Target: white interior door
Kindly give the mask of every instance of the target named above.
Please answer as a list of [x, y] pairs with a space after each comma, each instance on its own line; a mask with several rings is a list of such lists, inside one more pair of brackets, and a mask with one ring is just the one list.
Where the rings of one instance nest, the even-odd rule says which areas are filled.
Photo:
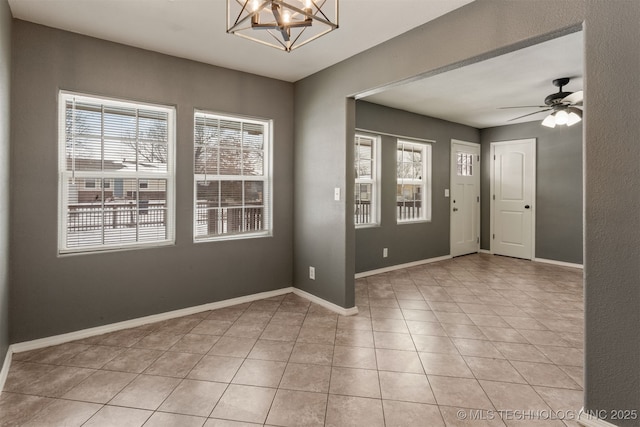
[[495, 143], [491, 143], [491, 155], [493, 160], [491, 178], [491, 191], [492, 195], [491, 206], [491, 252], [495, 254], [527, 259], [533, 259], [534, 252], [535, 196], [535, 139], [527, 139]]
[[450, 251], [452, 256], [458, 256], [478, 252], [479, 248], [480, 211], [479, 207], [480, 203], [480, 145], [471, 143], [451, 140], [451, 175], [450, 184], [451, 188], [450, 201], [451, 230], [450, 235]]

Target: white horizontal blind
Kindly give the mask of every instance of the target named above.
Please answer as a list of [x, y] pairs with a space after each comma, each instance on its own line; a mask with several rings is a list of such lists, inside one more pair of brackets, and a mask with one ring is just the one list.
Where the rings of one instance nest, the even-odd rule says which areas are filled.
[[203, 240], [235, 238], [269, 235], [271, 231], [271, 196], [270, 171], [271, 125], [270, 121], [247, 119], [196, 111], [194, 131], [194, 236], [195, 240]]
[[405, 141], [398, 140], [397, 147], [397, 173], [396, 216], [398, 222], [404, 222], [426, 220], [430, 218], [430, 198], [428, 185], [430, 174], [430, 145], [413, 143]]
[[60, 201], [61, 205], [59, 249], [61, 253], [90, 251], [172, 243], [174, 239], [174, 225], [173, 190], [174, 186], [173, 159], [175, 147], [174, 129], [175, 112], [174, 108], [91, 97], [60, 91], [59, 100]]

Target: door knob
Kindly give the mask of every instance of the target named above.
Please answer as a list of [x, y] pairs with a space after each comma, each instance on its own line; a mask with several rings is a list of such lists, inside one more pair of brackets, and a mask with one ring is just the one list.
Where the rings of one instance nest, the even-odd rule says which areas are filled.
[[455, 212], [459, 211], [458, 210], [458, 208], [454, 207], [453, 210]]
[[530, 207], [530, 205], [525, 205], [524, 207], [525, 209], [529, 209]]

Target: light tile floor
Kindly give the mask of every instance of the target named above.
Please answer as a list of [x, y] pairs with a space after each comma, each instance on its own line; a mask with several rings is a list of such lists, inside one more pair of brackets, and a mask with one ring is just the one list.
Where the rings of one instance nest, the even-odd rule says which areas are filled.
[[356, 283], [357, 316], [342, 317], [292, 294], [138, 327], [31, 352], [15, 354], [0, 402], [0, 426], [193, 426], [222, 427], [264, 425], [289, 426], [543, 426], [578, 425], [570, 420], [582, 406], [583, 326], [582, 274], [580, 270], [482, 254], [468, 256], [359, 279]]

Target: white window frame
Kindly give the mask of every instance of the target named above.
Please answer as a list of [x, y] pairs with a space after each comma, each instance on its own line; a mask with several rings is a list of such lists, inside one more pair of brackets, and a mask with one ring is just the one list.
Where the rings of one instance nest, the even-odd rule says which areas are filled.
[[[396, 207], [396, 220], [397, 224], [406, 224], [431, 221], [432, 179], [432, 148], [430, 143], [420, 143], [405, 139], [397, 139], [396, 150], [396, 195], [395, 199]], [[398, 202], [397, 197], [397, 186], [402, 184], [413, 185], [417, 185], [421, 186], [422, 202], [421, 216], [408, 219], [399, 219], [397, 213], [398, 209], [397, 206]], [[422, 152], [422, 179], [417, 179], [401, 178], [398, 176], [397, 163], [397, 152], [403, 146], [409, 146]]]
[[[268, 237], [273, 236], [273, 171], [272, 163], [273, 151], [273, 120], [214, 112], [195, 109], [194, 113], [193, 132], [194, 137], [193, 148], [197, 144], [195, 135], [196, 127], [196, 121], [199, 116], [214, 120], [234, 121], [242, 123], [257, 124], [264, 126], [263, 167], [263, 175], [261, 180], [258, 175], [222, 175], [210, 173], [204, 174], [196, 173], [195, 162], [195, 152], [193, 155], [194, 174], [193, 187], [193, 243], [234, 240]], [[197, 231], [198, 223], [198, 181], [244, 181], [244, 177], [250, 178], [249, 181], [263, 181], [263, 187], [263, 230], [249, 231], [235, 233], [208, 235], [198, 235]]]
[[[378, 227], [380, 224], [380, 187], [379, 183], [381, 178], [380, 167], [381, 149], [380, 136], [363, 132], [356, 132], [354, 140], [354, 168], [356, 167], [358, 159], [357, 155], [357, 151], [358, 138], [369, 139], [372, 144], [372, 178], [359, 178], [355, 171], [355, 187], [359, 184], [372, 184], [370, 207], [370, 221], [363, 223], [355, 223], [355, 228], [361, 228]], [[355, 204], [355, 196], [354, 201]], [[354, 219], [355, 222], [355, 214]]]
[[[175, 244], [175, 147], [176, 143], [175, 130], [175, 107], [87, 95], [61, 90], [58, 95], [58, 168], [59, 172], [58, 195], [59, 210], [58, 217], [58, 255], [68, 255], [158, 247], [171, 245]], [[87, 171], [67, 170], [66, 147], [66, 103], [73, 100], [77, 102], [101, 104], [109, 107], [132, 108], [167, 112], [167, 157], [166, 172], [123, 171], [97, 170]], [[69, 188], [68, 183], [70, 178], [87, 179], [100, 179], [101, 184], [108, 178], [112, 183], [114, 179], [157, 179], [166, 180], [166, 230], [165, 239], [149, 241], [143, 241], [75, 247], [67, 247], [68, 232], [67, 227], [68, 220]], [[98, 185], [96, 180], [95, 190], [103, 190], [103, 185]]]

